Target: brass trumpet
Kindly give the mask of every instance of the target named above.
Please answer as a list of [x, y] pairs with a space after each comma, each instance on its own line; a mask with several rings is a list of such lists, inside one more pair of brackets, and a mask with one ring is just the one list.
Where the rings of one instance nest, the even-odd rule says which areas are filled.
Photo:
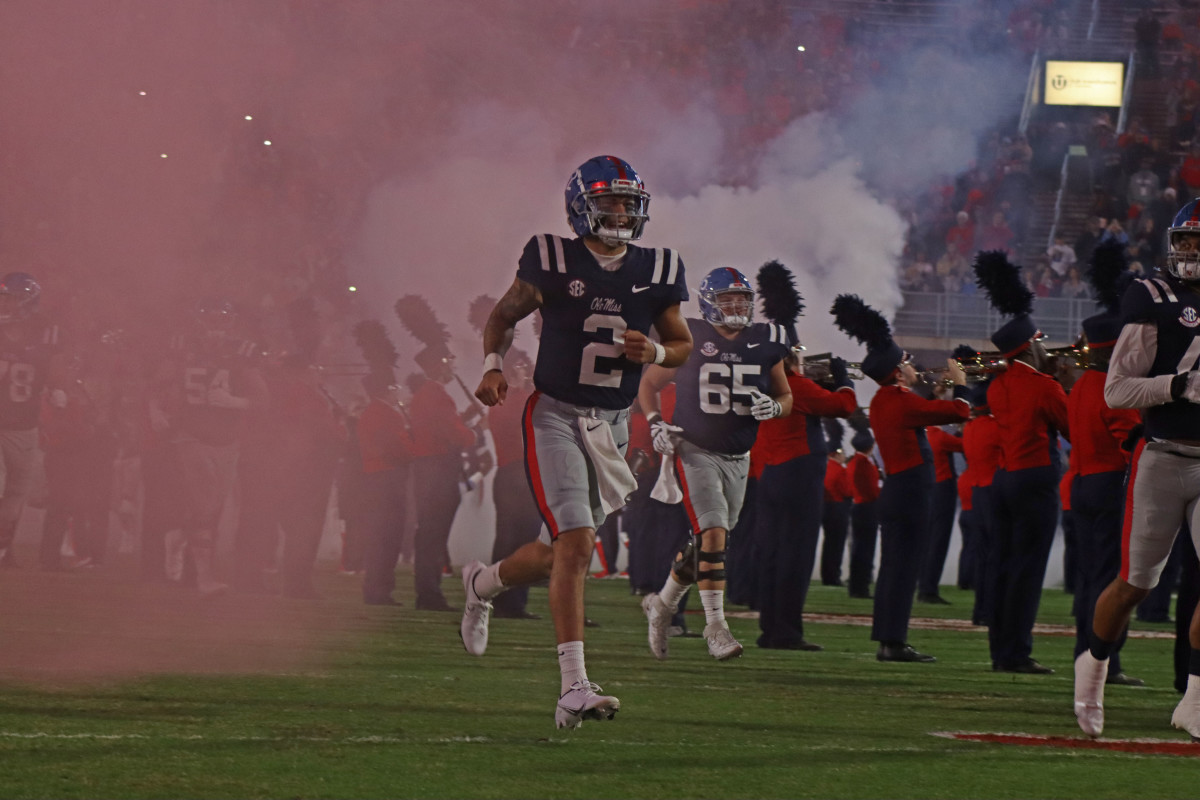
[[[830, 352], [803, 356], [802, 372], [804, 376], [814, 381], [819, 382], [830, 379], [830, 363], [833, 356]], [[861, 370], [861, 362], [846, 362], [848, 376], [853, 380], [862, 380], [864, 376]]]
[[[993, 374], [1006, 370], [1008, 366], [1007, 362], [999, 351], [986, 351], [968, 359], [956, 359], [966, 375], [967, 384], [985, 382]], [[925, 383], [937, 385], [952, 385], [951, 381], [941, 376], [948, 372], [948, 367], [936, 367], [922, 371], [919, 375], [920, 380]]]

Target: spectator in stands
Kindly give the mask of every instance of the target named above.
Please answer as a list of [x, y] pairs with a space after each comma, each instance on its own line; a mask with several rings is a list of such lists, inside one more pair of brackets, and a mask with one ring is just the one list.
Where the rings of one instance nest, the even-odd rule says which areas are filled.
[[1069, 269], [1074, 265], [1077, 259], [1075, 252], [1070, 246], [1066, 245], [1061, 234], [1056, 233], [1053, 244], [1048, 249], [1046, 253], [1051, 267], [1060, 280], [1065, 278]]
[[945, 282], [948, 277], [954, 275], [961, 276], [969, 264], [968, 259], [955, 247], [949, 247], [938, 260], [933, 271]]
[[1140, 168], [1130, 176], [1127, 186], [1126, 197], [1129, 218], [1135, 218], [1159, 196], [1161, 188], [1161, 182], [1158, 175], [1152, 168], [1152, 159], [1143, 157], [1140, 162]]
[[1173, 187], [1167, 186], [1161, 193], [1148, 207], [1143, 215], [1153, 220], [1155, 230], [1165, 232], [1178, 209], [1179, 205], [1177, 198], [1177, 192]]
[[1068, 271], [1065, 279], [1059, 288], [1059, 296], [1070, 299], [1079, 298], [1087, 298], [1090, 294], [1087, 284], [1081, 280], [1080, 272], [1077, 266], [1071, 266]]
[[948, 252], [953, 250], [964, 259], [969, 259], [974, 252], [975, 234], [975, 226], [969, 213], [964, 210], [956, 213], [956, 224], [947, 231], [945, 238], [945, 244]]
[[1200, 194], [1200, 141], [1192, 141], [1190, 151], [1180, 166], [1179, 174], [1187, 189], [1188, 195], [1194, 197]]
[[1015, 238], [1013, 232], [1009, 226], [1002, 211], [994, 211], [991, 217], [991, 223], [979, 229], [976, 241], [975, 250], [1000, 250], [1009, 251]]
[[1037, 279], [1033, 286], [1034, 292], [1038, 298], [1054, 297], [1059, 297], [1060, 285], [1053, 270], [1048, 264], [1039, 259], [1039, 265], [1035, 272]]
[[1114, 241], [1124, 245], [1129, 245], [1129, 237], [1118, 219], [1112, 218], [1105, 227], [1103, 233], [1100, 237], [1100, 242]]
[[1158, 231], [1151, 216], [1144, 215], [1138, 219], [1135, 232], [1130, 243], [1129, 252], [1129, 259], [1145, 263], [1159, 263], [1159, 256], [1163, 245], [1162, 236]]

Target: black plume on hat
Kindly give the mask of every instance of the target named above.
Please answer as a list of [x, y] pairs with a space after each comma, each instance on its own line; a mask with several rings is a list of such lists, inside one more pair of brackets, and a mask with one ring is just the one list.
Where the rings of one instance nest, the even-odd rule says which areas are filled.
[[1021, 279], [1021, 267], [1010, 263], [1006, 253], [1000, 250], [978, 252], [973, 265], [977, 284], [986, 294], [992, 306], [1002, 314], [1010, 316], [1026, 315], [1032, 313], [1034, 294]]
[[1115, 241], [1106, 241], [1095, 248], [1091, 257], [1087, 277], [1095, 291], [1098, 305], [1104, 310], [1083, 320], [1082, 326], [1089, 345], [1094, 348], [1112, 346], [1120, 336], [1122, 323], [1119, 312], [1121, 297], [1135, 277], [1128, 267], [1125, 248]]
[[374, 319], [360, 321], [353, 329], [353, 334], [372, 375], [382, 376], [387, 381], [386, 386], [394, 382], [394, 368], [398, 359], [398, 354], [382, 323]]
[[952, 351], [952, 357], [957, 360], [968, 360], [976, 358], [979, 352], [969, 345], [965, 344], [960, 344]]
[[437, 318], [433, 310], [425, 299], [419, 295], [405, 295], [396, 301], [394, 309], [402, 324], [414, 337], [427, 347], [440, 345], [444, 347], [449, 338], [449, 334], [446, 328]]
[[857, 294], [841, 294], [836, 297], [831, 310], [835, 320], [835, 325], [846, 334], [862, 343], [870, 350], [885, 348], [893, 343], [889, 324], [882, 314], [865, 303]]
[[822, 418], [822, 423], [826, 440], [830, 450], [841, 450], [844, 437], [844, 426], [837, 418]]
[[477, 333], [482, 334], [493, 309], [497, 302], [494, 298], [487, 295], [481, 295], [472, 300], [468, 308], [468, 320], [472, 327]]
[[1119, 311], [1121, 297], [1134, 275], [1129, 271], [1126, 248], [1116, 241], [1109, 240], [1097, 245], [1090, 259], [1090, 267], [1086, 274], [1087, 279], [1095, 291], [1098, 304], [1110, 313], [1115, 314]]
[[868, 352], [862, 363], [862, 372], [880, 383], [888, 378], [903, 359], [903, 351], [892, 339], [890, 326], [881, 313], [866, 304], [858, 295], [842, 294], [836, 297], [831, 310], [838, 328], [867, 347]]
[[977, 284], [986, 293], [991, 304], [997, 311], [1012, 317], [991, 335], [991, 340], [1005, 358], [1012, 357], [1024, 350], [1037, 334], [1038, 330], [1030, 315], [1032, 311], [1034, 294], [1021, 279], [1021, 268], [1010, 263], [1004, 251], [981, 251], [977, 256], [973, 265]]
[[756, 291], [761, 300], [764, 314], [771, 322], [783, 326], [787, 332], [791, 344], [795, 344], [799, 341], [795, 326], [796, 320], [803, 313], [804, 305], [802, 295], [795, 289], [793, 275], [780, 261], [772, 260], [763, 265], [756, 276], [757, 286]]

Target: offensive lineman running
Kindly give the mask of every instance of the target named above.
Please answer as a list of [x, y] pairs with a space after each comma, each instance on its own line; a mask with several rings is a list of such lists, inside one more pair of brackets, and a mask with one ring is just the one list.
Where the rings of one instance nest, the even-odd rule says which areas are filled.
[[[693, 343], [678, 305], [688, 299], [683, 264], [675, 250], [635, 247], [645, 225], [649, 198], [641, 179], [628, 163], [610, 155], [585, 161], [570, 177], [565, 192], [567, 218], [578, 238], [570, 240], [547, 234], [534, 236], [525, 246], [514, 283], [494, 308], [484, 329], [484, 374], [475, 396], [489, 407], [504, 401], [508, 387], [501, 367], [518, 321], [540, 308], [544, 325], [534, 375], [536, 390], [526, 404], [523, 423], [527, 475], [545, 525], [542, 537], [495, 564], [469, 563], [463, 572], [466, 600], [460, 633], [468, 653], [482, 655], [487, 645], [490, 600], [509, 587], [549, 579], [549, 603], [557, 637], [562, 686], [555, 714], [557, 728], [575, 728], [586, 719], [611, 719], [621, 704], [588, 680], [583, 655], [584, 581], [595, 541], [595, 530], [609, 513], [621, 507], [637, 485], [622, 455], [629, 442], [628, 421], [644, 363], [675, 367], [685, 363]], [[662, 344], [646, 338], [652, 324]]]
[[[746, 276], [729, 266], [711, 270], [699, 287], [698, 300], [704, 320], [686, 320], [696, 346], [690, 359], [680, 368], [650, 367], [644, 372], [638, 398], [652, 428], [654, 448], [665, 456], [655, 496], [668, 502], [682, 500], [690, 520], [694, 537], [678, 558], [660, 593], [646, 595], [641, 605], [648, 619], [648, 642], [656, 659], [667, 659], [669, 621], [690, 584], [697, 582], [706, 620], [705, 637], [711, 657], [723, 661], [740, 655], [743, 649], [730, 632], [724, 613], [726, 535], [739, 517], [749, 470], [749, 455], [760, 421], [790, 414], [793, 399], [782, 363], [789, 350], [783, 325], [752, 322], [754, 295]], [[674, 425], [663, 421], [658, 393], [674, 379], [677, 385]]]

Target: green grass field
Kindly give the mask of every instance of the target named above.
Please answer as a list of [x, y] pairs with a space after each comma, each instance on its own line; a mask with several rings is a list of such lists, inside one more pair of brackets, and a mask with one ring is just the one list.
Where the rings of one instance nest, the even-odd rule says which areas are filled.
[[[624, 581], [588, 581], [589, 614], [603, 625], [587, 634], [589, 676], [623, 701], [615, 720], [560, 733], [552, 721], [559, 680], [550, 621], [493, 621], [490, 650], [482, 659], [465, 655], [457, 635], [458, 615], [416, 612], [402, 590], [403, 608], [363, 607], [355, 578], [323, 576], [324, 600], [308, 602], [232, 595], [201, 603], [185, 593], [129, 583], [115, 566], [85, 574], [47, 575], [28, 570], [0, 574], [0, 797], [645, 797], [1081, 797], [1196, 797], [1200, 762], [1186, 756], [977, 743], [935, 736], [938, 731], [973, 731], [1078, 737], [1072, 712], [1071, 637], [1039, 635], [1033, 655], [1058, 671], [1053, 677], [993, 674], [983, 631], [913, 630], [911, 642], [940, 658], [935, 665], [878, 664], [867, 628], [850, 624], [809, 624], [807, 637], [826, 646], [822, 653], [762, 651], [753, 646], [756, 622], [735, 616], [730, 626], [747, 647], [745, 656], [724, 664], [711, 661], [700, 638], [672, 639], [671, 659], [659, 664], [648, 653], [641, 609]], [[1147, 688], [1109, 687], [1106, 737], [1186, 741], [1168, 722], [1174, 705], [1169, 639], [1131, 639], [1125, 650], [1125, 671], [1147, 679]], [[870, 601], [847, 599], [843, 590], [814, 586], [808, 604], [813, 613], [869, 614]], [[1043, 597], [1041, 622], [1069, 625], [1069, 596], [1051, 589]], [[946, 588], [952, 607], [917, 606], [915, 614], [966, 618], [971, 595]], [[530, 609], [546, 614], [545, 590], [533, 590]], [[447, 596], [456, 603], [462, 595], [457, 580], [446, 579]]]

